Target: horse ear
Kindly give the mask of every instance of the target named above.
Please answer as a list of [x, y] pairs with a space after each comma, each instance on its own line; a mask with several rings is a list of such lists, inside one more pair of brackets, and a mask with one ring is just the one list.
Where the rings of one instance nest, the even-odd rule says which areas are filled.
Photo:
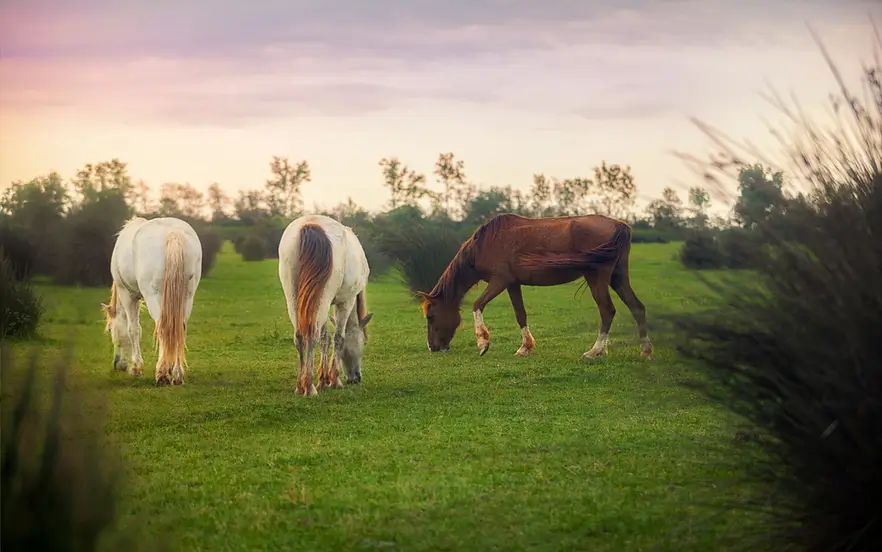
[[428, 293], [421, 291], [416, 291], [413, 293], [415, 297], [423, 301], [429, 301], [430, 297]]
[[359, 323], [361, 328], [364, 329], [366, 326], [371, 320], [374, 314], [373, 313], [369, 313], [362, 319], [361, 319]]

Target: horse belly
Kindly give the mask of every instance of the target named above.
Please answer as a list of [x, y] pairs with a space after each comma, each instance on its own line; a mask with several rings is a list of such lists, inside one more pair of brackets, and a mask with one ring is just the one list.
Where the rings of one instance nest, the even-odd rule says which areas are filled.
[[583, 276], [582, 271], [576, 270], [559, 270], [539, 269], [541, 270], [521, 271], [517, 276], [518, 281], [523, 285], [536, 286], [552, 286], [559, 285], [575, 281]]

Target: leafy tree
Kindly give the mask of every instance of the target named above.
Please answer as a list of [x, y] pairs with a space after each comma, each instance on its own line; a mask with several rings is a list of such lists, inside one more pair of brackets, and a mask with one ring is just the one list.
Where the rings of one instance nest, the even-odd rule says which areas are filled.
[[159, 214], [165, 216], [182, 216], [192, 218], [202, 218], [202, 214], [205, 206], [205, 199], [203, 194], [195, 188], [189, 184], [167, 183], [162, 185], [161, 192], [159, 210]]
[[150, 188], [143, 180], [139, 180], [137, 184], [134, 184], [130, 196], [130, 202], [132, 207], [136, 212], [144, 214], [150, 212], [151, 208], [149, 200], [149, 194]]
[[486, 222], [494, 216], [505, 213], [526, 213], [529, 209], [524, 197], [519, 190], [515, 190], [510, 186], [504, 187], [492, 187], [488, 190], [483, 190], [470, 200], [466, 206], [463, 221], [470, 226], [477, 226]]
[[405, 205], [416, 206], [420, 199], [427, 197], [437, 200], [438, 195], [426, 188], [426, 180], [425, 175], [419, 174], [401, 163], [395, 156], [391, 158], [384, 158], [378, 163], [382, 168], [385, 186], [390, 189], [391, 194], [390, 205], [392, 209]]
[[248, 191], [240, 191], [239, 196], [234, 203], [234, 216], [241, 222], [246, 225], [253, 225], [262, 218], [269, 216], [269, 213], [263, 192], [259, 190], [250, 190]]
[[751, 229], [764, 222], [768, 221], [775, 211], [783, 206], [784, 201], [783, 184], [783, 173], [764, 168], [760, 163], [741, 168], [738, 175], [738, 184], [740, 195], [734, 207], [735, 220], [745, 228]]
[[223, 191], [218, 183], [214, 183], [209, 186], [207, 196], [207, 201], [209, 209], [211, 212], [211, 220], [214, 221], [224, 220], [228, 217], [226, 209], [230, 203], [230, 197]]
[[533, 216], [540, 217], [551, 216], [555, 211], [552, 194], [552, 181], [542, 173], [533, 173], [533, 182], [530, 191], [530, 196], [529, 207]]
[[710, 197], [708, 191], [701, 187], [694, 187], [689, 189], [689, 198], [690, 210], [692, 214], [691, 221], [693, 227], [700, 228], [707, 226], [708, 220], [707, 209], [710, 203]]
[[594, 196], [591, 206], [594, 212], [621, 219], [628, 217], [634, 205], [636, 193], [636, 186], [629, 166], [623, 167], [617, 164], [608, 165], [603, 161], [601, 167], [595, 167], [594, 172], [593, 186]]
[[130, 205], [135, 203], [138, 190], [133, 184], [127, 168], [127, 164], [115, 158], [111, 160], [94, 164], [86, 164], [83, 168], [78, 170], [75, 177], [72, 181], [73, 186], [79, 197], [80, 203], [87, 204], [95, 202], [105, 195], [110, 191], [119, 191]]
[[7, 189], [0, 201], [0, 213], [9, 218], [11, 223], [28, 227], [45, 226], [54, 221], [62, 219], [70, 198], [66, 187], [60, 175], [56, 172], [52, 172], [48, 176], [35, 178], [27, 182], [17, 181], [12, 183], [11, 187]]
[[441, 208], [452, 218], [462, 218], [469, 202], [476, 194], [475, 186], [467, 182], [464, 171], [464, 162], [460, 160], [455, 160], [452, 152], [440, 154], [435, 166], [434, 174], [438, 177], [444, 190], [441, 196]]
[[662, 198], [654, 200], [646, 207], [654, 228], [668, 230], [679, 228], [682, 226], [683, 219], [682, 214], [682, 202], [675, 190], [669, 187], [665, 187], [662, 193]]
[[271, 215], [279, 215], [289, 218], [294, 218], [300, 210], [302, 203], [301, 190], [303, 182], [311, 182], [311, 172], [307, 161], [303, 160], [292, 165], [286, 157], [273, 156], [270, 166], [273, 177], [265, 182], [266, 200]]

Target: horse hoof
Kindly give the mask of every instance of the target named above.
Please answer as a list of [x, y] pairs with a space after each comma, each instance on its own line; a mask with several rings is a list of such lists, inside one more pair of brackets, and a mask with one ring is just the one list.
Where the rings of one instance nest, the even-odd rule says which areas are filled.
[[131, 370], [131, 375], [136, 377], [144, 375], [143, 374], [143, 368], [141, 367], [137, 367], [137, 366]]
[[479, 346], [479, 356], [483, 357], [486, 354], [490, 347], [490, 343], [488, 342], [482, 346]]
[[172, 380], [172, 385], [176, 385], [175, 386], [184, 384], [183, 383], [183, 379], [181, 378], [176, 378]]
[[584, 360], [589, 360], [601, 357], [605, 354], [605, 351], [598, 351], [594, 349], [587, 351], [580, 357]]
[[319, 394], [315, 385], [311, 385], [309, 389], [309, 391], [307, 395], [309, 397], [313, 397]]
[[168, 376], [161, 376], [156, 379], [156, 386], [158, 387], [162, 387], [169, 386], [171, 382]]
[[[338, 379], [336, 379], [331, 386], [332, 388], [337, 389], [342, 389], [344, 386], [342, 382]], [[356, 383], [358, 382], [353, 382]]]
[[520, 357], [525, 357], [529, 356], [532, 352], [532, 350], [521, 347], [516, 351], [515, 356]]

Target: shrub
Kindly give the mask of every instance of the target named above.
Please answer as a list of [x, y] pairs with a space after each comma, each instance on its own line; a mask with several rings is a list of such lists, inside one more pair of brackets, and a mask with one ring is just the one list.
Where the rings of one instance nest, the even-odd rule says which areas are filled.
[[679, 259], [684, 266], [691, 269], [716, 269], [725, 267], [726, 261], [714, 232], [709, 230], [694, 230], [689, 232], [679, 252]]
[[84, 409], [78, 396], [64, 386], [69, 369], [66, 361], [61, 362], [55, 376], [50, 401], [44, 401], [38, 392], [37, 373], [46, 371], [38, 365], [36, 353], [24, 370], [17, 367], [7, 347], [0, 343], [0, 362], [4, 398], [2, 402], [2, 469], [0, 473], [2, 489], [2, 530], [0, 541], [3, 551], [62, 550], [134, 549], [141, 548], [142, 541], [131, 540], [113, 528], [116, 517], [116, 492], [119, 482], [117, 466], [113, 463], [101, 438], [103, 431], [99, 421], [104, 418]]
[[[864, 73], [870, 99], [869, 107], [842, 87], [846, 109], [837, 112], [855, 117], [853, 121], [840, 121], [829, 131], [821, 131], [802, 120], [788, 152], [812, 190], [804, 200], [790, 204], [788, 215], [773, 224], [759, 222], [755, 239], [767, 250], [750, 281], [735, 279], [715, 286], [723, 303], [714, 314], [688, 318], [679, 322], [685, 340], [681, 350], [687, 357], [701, 361], [709, 380], [704, 393], [724, 404], [742, 419], [751, 438], [728, 455], [748, 477], [749, 498], [732, 506], [763, 514], [758, 522], [742, 524], [744, 547], [754, 550], [861, 551], [882, 550], [882, 470], [882, 345], [882, 136], [876, 131], [882, 124], [882, 88], [877, 77], [882, 69], [877, 62]], [[716, 167], [738, 166], [743, 154], [728, 153], [709, 162]]]
[[110, 268], [110, 261], [118, 232], [130, 215], [130, 210], [122, 195], [113, 190], [106, 194], [70, 213], [65, 221], [63, 235], [59, 236], [60, 250], [58, 268], [53, 278], [57, 283], [65, 285], [78, 284], [88, 286], [106, 286], [112, 283]]
[[4, 251], [6, 259], [9, 263], [15, 280], [24, 280], [30, 277], [36, 265], [36, 257], [38, 250], [35, 244], [28, 238], [26, 229], [21, 227], [15, 227], [8, 223], [0, 221], [0, 248]]
[[657, 230], [651, 229], [634, 228], [632, 232], [632, 243], [669, 243], [669, 237]]
[[762, 244], [758, 239], [757, 234], [744, 228], [730, 228], [721, 232], [719, 238], [719, 247], [725, 263], [726, 267], [734, 269], [744, 269], [755, 268], [762, 264]]
[[412, 212], [393, 212], [377, 221], [379, 246], [384, 253], [394, 260], [411, 291], [424, 291], [432, 289], [448, 264], [457, 253], [461, 245], [474, 229], [453, 222], [431, 221], [414, 217]]
[[244, 238], [240, 247], [240, 253], [244, 261], [258, 261], [266, 258], [265, 251], [265, 242], [259, 236], [251, 235]]
[[217, 255], [222, 247], [222, 240], [219, 233], [207, 225], [198, 225], [194, 227], [201, 242], [203, 252], [202, 261], [202, 269], [201, 273], [202, 277], [207, 276], [215, 264]]
[[15, 272], [15, 268], [6, 256], [4, 248], [0, 246], [0, 304], [3, 308], [0, 312], [0, 341], [4, 338], [29, 338], [34, 336], [39, 325], [44, 310], [41, 300], [34, 292], [27, 280], [19, 279]]

